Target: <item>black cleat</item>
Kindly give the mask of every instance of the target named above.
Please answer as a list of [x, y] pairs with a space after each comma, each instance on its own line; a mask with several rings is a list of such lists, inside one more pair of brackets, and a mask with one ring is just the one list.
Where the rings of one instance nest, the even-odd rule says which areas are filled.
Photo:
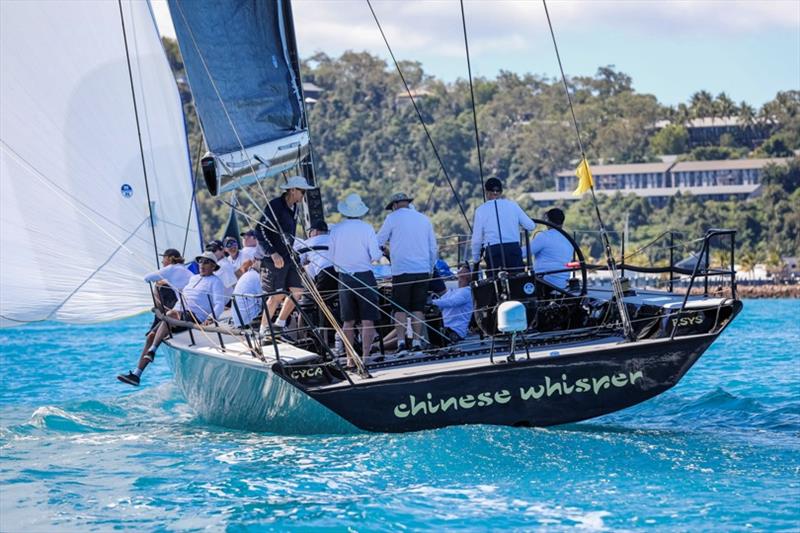
[[116, 377], [121, 382], [135, 386], [139, 386], [140, 382], [140, 377], [129, 371], [128, 375], [121, 374]]

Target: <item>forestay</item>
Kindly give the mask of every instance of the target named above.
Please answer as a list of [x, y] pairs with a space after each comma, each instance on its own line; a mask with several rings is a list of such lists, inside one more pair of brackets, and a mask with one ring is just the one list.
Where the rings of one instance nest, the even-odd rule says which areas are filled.
[[[50, 319], [74, 322], [91, 322], [127, 316], [147, 309], [153, 302], [142, 276], [158, 267], [155, 249], [177, 248], [190, 258], [200, 251], [200, 238], [192, 193], [191, 175], [181, 102], [147, 2], [136, 1], [107, 2], [73, 1], [0, 2], [2, 72], [0, 76], [0, 170], [1, 177], [0, 310], [2, 325]], [[139, 145], [133, 91], [135, 96], [143, 149]], [[133, 89], [126, 54], [126, 39], [130, 55]]]
[[292, 58], [296, 58], [289, 1], [283, 0], [256, 2], [249, 0], [230, 0], [223, 2], [200, 2], [180, 0], [169, 0], [169, 7], [187, 74], [207, 145], [214, 156], [203, 161], [207, 182], [211, 171], [220, 182], [209, 187], [213, 194], [250, 184], [258, 179], [274, 175], [295, 165], [308, 153], [308, 134], [304, 124], [300, 82]]

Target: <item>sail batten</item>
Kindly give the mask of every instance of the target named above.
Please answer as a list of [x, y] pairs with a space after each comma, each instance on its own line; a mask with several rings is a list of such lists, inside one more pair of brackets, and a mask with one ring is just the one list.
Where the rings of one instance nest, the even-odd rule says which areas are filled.
[[[143, 276], [154, 269], [153, 246], [182, 248], [191, 209], [192, 180], [180, 98], [147, 3], [138, 1], [102, 2], [79, 0], [68, 2], [42, 0], [35, 2], [0, 2], [0, 53], [3, 59], [0, 80], [0, 294], [0, 326], [45, 320], [87, 323], [129, 316], [148, 309], [153, 302]], [[187, 252], [190, 257], [200, 250], [199, 228], [190, 227]], [[135, 89], [142, 135], [140, 149], [131, 95], [131, 82]], [[121, 23], [124, 19], [131, 62], [129, 72]]]

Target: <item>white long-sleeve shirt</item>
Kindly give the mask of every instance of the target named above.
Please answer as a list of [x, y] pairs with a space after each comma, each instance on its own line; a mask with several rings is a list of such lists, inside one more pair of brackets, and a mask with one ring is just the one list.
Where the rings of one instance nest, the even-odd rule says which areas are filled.
[[346, 219], [338, 224], [331, 230], [329, 248], [331, 260], [337, 272], [346, 273], [353, 273], [370, 271], [372, 261], [378, 261], [382, 256], [374, 229], [364, 221], [357, 219]]
[[321, 234], [305, 239], [295, 238], [293, 246], [295, 250], [299, 250], [310, 249], [307, 251], [300, 253], [301, 262], [308, 263], [307, 272], [313, 280], [323, 269], [333, 266], [330, 254], [330, 234]]
[[[531, 244], [531, 252], [535, 260], [534, 267], [537, 273], [568, 268], [566, 264], [572, 261], [573, 245], [560, 233], [552, 228], [537, 234]], [[568, 272], [545, 275], [544, 280], [560, 288], [566, 287], [569, 276]]]
[[157, 282], [163, 280], [167, 282], [171, 288], [177, 291], [181, 291], [186, 285], [193, 274], [182, 264], [171, 264], [149, 274], [144, 277], [144, 281], [149, 282]]
[[[525, 213], [516, 202], [505, 198], [487, 201], [476, 209], [474, 219], [471, 247], [473, 263], [480, 259], [481, 247], [504, 243], [519, 243], [519, 227], [531, 231], [535, 228], [535, 224]], [[500, 238], [502, 234], [502, 242]]]
[[[205, 321], [211, 314], [212, 308], [215, 315], [219, 320], [224, 310], [224, 306], [226, 298], [224, 293], [225, 289], [220, 278], [214, 275], [204, 276], [197, 274], [192, 276], [187, 284], [184, 288], [182, 294], [183, 298], [178, 300], [174, 309], [181, 311], [188, 310], [192, 312], [198, 320]], [[209, 296], [212, 300], [209, 304]], [[184, 307], [183, 302], [187, 305]]]
[[451, 289], [439, 298], [432, 301], [432, 303], [441, 309], [444, 326], [450, 328], [463, 338], [467, 335], [469, 323], [471, 319], [473, 310], [473, 304], [471, 291], [470, 287], [460, 287], [462, 288]]
[[[258, 295], [263, 293], [261, 284], [260, 273], [254, 269], [250, 269], [239, 278], [233, 292], [239, 313], [234, 308], [232, 311], [233, 322], [236, 327], [241, 327], [243, 322], [246, 326], [261, 313], [261, 299]], [[241, 313], [242, 321], [238, 320]]]
[[431, 273], [438, 256], [438, 248], [432, 225], [428, 217], [411, 208], [405, 207], [391, 212], [386, 218], [377, 235], [378, 245], [383, 246], [388, 242], [390, 247], [391, 265], [392, 275]]

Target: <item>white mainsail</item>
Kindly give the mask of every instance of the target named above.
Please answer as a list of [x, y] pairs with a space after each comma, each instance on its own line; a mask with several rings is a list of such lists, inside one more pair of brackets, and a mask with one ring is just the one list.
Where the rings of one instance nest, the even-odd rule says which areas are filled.
[[[201, 244], [192, 190], [192, 182], [181, 102], [147, 1], [26, 1], [2, 0], [0, 10], [0, 326], [48, 319], [84, 323], [125, 317], [151, 307], [152, 301], [142, 275], [159, 267], [155, 249], [178, 248], [188, 259], [198, 254]], [[137, 115], [142, 149], [137, 131]]]

